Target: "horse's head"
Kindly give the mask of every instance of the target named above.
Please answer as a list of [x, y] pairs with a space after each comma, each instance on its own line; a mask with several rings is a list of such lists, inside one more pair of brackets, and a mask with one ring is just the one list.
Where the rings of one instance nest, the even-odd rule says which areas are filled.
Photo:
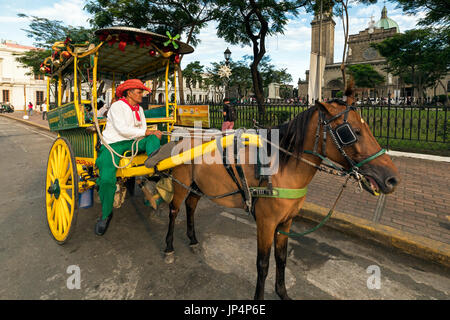
[[[364, 176], [369, 183], [362, 185], [366, 190], [372, 194], [393, 192], [400, 180], [398, 170], [388, 155], [382, 151], [382, 149], [373, 135], [368, 125], [354, 107], [349, 107], [352, 102], [351, 98], [347, 100], [347, 104], [334, 100], [328, 103], [324, 102], [320, 102], [316, 103], [319, 113], [323, 118], [322, 132], [327, 129], [327, 133], [325, 153], [328, 158], [338, 163], [347, 169], [355, 168], [358, 172]], [[321, 134], [320, 139], [324, 136]]]

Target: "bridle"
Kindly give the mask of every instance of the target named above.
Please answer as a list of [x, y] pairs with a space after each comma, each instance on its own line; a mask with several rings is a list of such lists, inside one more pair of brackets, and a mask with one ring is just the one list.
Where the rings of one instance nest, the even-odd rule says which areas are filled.
[[[328, 119], [326, 117], [325, 113], [318, 106], [318, 111], [319, 115], [318, 120], [313, 151], [304, 150], [304, 153], [313, 155], [318, 157], [324, 161], [324, 165], [353, 176], [360, 183], [369, 184], [362, 174], [360, 174], [359, 169], [365, 164], [377, 158], [385, 153], [386, 149], [383, 148], [374, 154], [359, 162], [355, 162], [351, 157], [349, 157], [344, 148], [354, 144], [359, 140], [348, 120], [348, 115], [350, 111], [357, 111], [356, 107], [345, 104], [346, 109]], [[347, 170], [338, 167], [326, 157], [326, 146], [327, 134], [329, 134], [334, 144], [340, 153], [348, 163], [350, 168]], [[342, 116], [344, 116], [344, 122], [333, 129], [331, 123], [340, 118]], [[319, 140], [322, 135], [322, 153], [317, 152]]]

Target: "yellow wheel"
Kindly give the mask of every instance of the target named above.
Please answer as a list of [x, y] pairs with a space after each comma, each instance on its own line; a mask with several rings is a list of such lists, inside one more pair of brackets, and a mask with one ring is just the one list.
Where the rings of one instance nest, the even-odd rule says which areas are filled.
[[47, 165], [47, 169], [45, 189], [46, 196], [45, 196], [47, 220], [50, 231], [55, 240], [60, 244], [64, 244], [69, 238], [74, 228], [78, 212], [78, 179], [75, 160], [70, 144], [65, 138], [60, 137], [55, 140], [50, 151]]

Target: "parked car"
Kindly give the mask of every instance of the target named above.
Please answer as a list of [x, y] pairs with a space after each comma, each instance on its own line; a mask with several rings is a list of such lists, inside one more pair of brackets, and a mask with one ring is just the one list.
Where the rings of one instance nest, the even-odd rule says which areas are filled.
[[0, 106], [0, 113], [10, 113], [14, 112], [14, 107], [12, 105], [3, 103]]

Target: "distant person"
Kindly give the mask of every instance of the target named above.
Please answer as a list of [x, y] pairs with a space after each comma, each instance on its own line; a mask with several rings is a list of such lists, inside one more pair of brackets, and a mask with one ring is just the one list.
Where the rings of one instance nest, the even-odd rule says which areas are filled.
[[31, 117], [32, 115], [33, 110], [33, 106], [32, 102], [29, 102], [28, 107], [27, 105], [28, 116]]
[[46, 119], [48, 120], [47, 112], [48, 108], [47, 104], [47, 100], [43, 100], [45, 101], [41, 104], [42, 116], [42, 120], [46, 120]]
[[236, 112], [235, 107], [230, 104], [230, 100], [228, 98], [224, 98], [223, 101], [224, 105], [223, 107], [223, 111], [224, 121], [222, 125], [222, 131], [228, 130], [232, 130], [234, 126], [234, 122], [236, 119]]

